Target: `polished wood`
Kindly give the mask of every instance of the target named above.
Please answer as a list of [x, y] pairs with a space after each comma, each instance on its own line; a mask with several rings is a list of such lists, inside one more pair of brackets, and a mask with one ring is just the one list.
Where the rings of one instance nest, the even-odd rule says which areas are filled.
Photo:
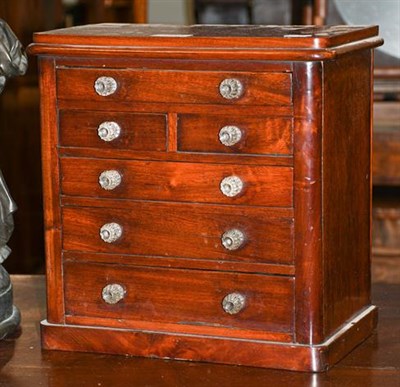
[[[173, 110], [175, 114], [180, 113], [209, 115], [214, 114], [226, 116], [231, 115], [259, 115], [271, 115], [275, 117], [293, 115], [293, 109], [292, 105], [248, 105], [231, 103], [229, 104], [218, 103], [212, 104], [177, 103], [149, 102], [129, 102], [122, 100], [111, 100], [104, 103], [104, 107], [109, 112], [126, 112], [149, 113], [159, 112], [162, 113], [168, 110]], [[62, 110], [87, 110], [94, 111], [99, 108], [99, 101], [87, 100], [58, 100], [58, 107]], [[223, 105], [223, 110], [220, 109]]]
[[174, 112], [170, 112], [168, 115], [168, 133], [167, 148], [168, 152], [172, 153], [176, 153], [178, 149], [178, 144], [177, 140], [178, 134], [178, 114]]
[[[62, 278], [61, 290], [53, 297], [60, 302], [56, 314], [63, 322], [43, 321], [42, 330], [43, 347], [51, 349], [90, 351], [239, 364], [307, 371], [325, 371], [370, 335], [376, 325], [377, 309], [370, 303], [370, 153], [372, 48], [381, 43], [375, 27], [206, 27], [98, 25], [37, 34], [31, 52], [55, 61], [50, 95], [56, 98], [57, 105], [42, 104], [43, 111], [52, 110], [44, 128], [52, 132], [52, 149], [45, 148], [47, 170], [57, 175], [46, 197], [52, 195], [61, 233], [48, 245], [63, 249], [46, 260], [56, 270], [47, 292]], [[151, 136], [152, 124], [158, 140], [153, 150], [144, 134], [119, 146], [99, 145], [95, 135], [102, 113], [106, 117], [122, 117], [124, 127], [132, 125], [130, 119], [144, 121], [144, 131]], [[230, 124], [244, 125], [244, 143], [225, 153], [217, 148], [219, 129], [229, 116]], [[221, 313], [221, 302], [227, 293], [243, 292], [248, 300], [240, 313], [230, 316]], [[108, 283], [117, 283], [120, 278], [128, 297], [111, 307], [101, 298], [101, 289]], [[218, 88], [222, 80], [235, 77], [243, 83], [243, 96], [224, 100]], [[225, 197], [219, 188], [222, 178], [238, 175], [244, 182], [243, 191], [235, 197]], [[98, 184], [99, 173], [113, 168], [122, 174], [121, 185], [106, 193]], [[97, 95], [93, 85], [99, 76], [113, 76], [118, 89], [108, 97]], [[241, 246], [231, 251], [221, 244], [221, 236], [232, 228], [242, 231], [244, 238]], [[123, 234], [111, 243], [104, 242], [98, 233], [103, 225], [112, 222], [120, 224]]]
[[[166, 152], [152, 151], [134, 151], [123, 149], [119, 149], [112, 147], [112, 149], [94, 148], [60, 147], [59, 151], [60, 156], [73, 157], [102, 158], [115, 159], [154, 160], [159, 160], [194, 163], [204, 163], [206, 155], [207, 162], [222, 164], [234, 164], [237, 160], [238, 154], [224, 154], [223, 159], [218, 153], [175, 152], [170, 150]], [[262, 163], [262, 165], [289, 167], [293, 167], [293, 157], [286, 155], [255, 155], [239, 155], [241, 162], [246, 165], [258, 165]], [[176, 145], [176, 140], [172, 140], [174, 144], [168, 143], [169, 147]], [[168, 136], [170, 141], [172, 136]]]
[[295, 107], [294, 118], [294, 197], [295, 223], [295, 244], [296, 280], [296, 341], [303, 343], [317, 343], [322, 341], [323, 335], [323, 279], [322, 275], [323, 265], [321, 240], [322, 236], [322, 220], [320, 216], [322, 208], [321, 197], [321, 186], [322, 182], [321, 171], [321, 138], [322, 116], [321, 105], [322, 101], [321, 68], [321, 63], [317, 62], [301, 63], [296, 64], [294, 71], [294, 83], [298, 85], [294, 92], [294, 103]]
[[[67, 199], [62, 212], [63, 220], [63, 246], [64, 250], [95, 252], [187, 257], [194, 258], [233, 260], [252, 262], [273, 262], [287, 264], [293, 263], [293, 221], [290, 210], [282, 209], [233, 206], [225, 206], [133, 201], [126, 203], [122, 201], [107, 202], [91, 200], [72, 201]], [[246, 236], [246, 243], [238, 250], [229, 251], [222, 246], [221, 237], [223, 233], [234, 228], [241, 230]], [[103, 224], [115, 222], [121, 225], [124, 231], [120, 239], [112, 244], [101, 242], [99, 231]]]
[[[377, 38], [378, 26], [363, 27], [355, 26], [287, 26], [283, 27], [277, 26], [241, 26], [215, 25], [211, 26], [203, 25], [184, 26], [180, 25], [144, 25], [138, 26], [134, 24], [101, 24], [96, 26], [86, 26], [36, 33], [33, 40], [37, 43], [36, 48], [32, 48], [33, 52], [37, 50], [41, 51], [46, 48], [38, 46], [42, 44], [50, 49], [57, 49], [51, 44], [86, 44], [95, 45], [99, 42], [109, 45], [121, 46], [127, 42], [134, 39], [137, 45], [143, 45], [148, 48], [157, 46], [162, 42], [164, 47], [196, 47], [200, 50], [206, 47], [225, 47], [229, 40], [229, 45], [237, 44], [236, 48], [248, 47], [254, 49], [264, 42], [266, 49], [289, 48], [295, 53], [292, 37], [296, 39], [296, 48], [312, 49], [319, 53], [319, 48], [333, 48], [355, 40], [359, 45], [365, 39], [373, 38], [373, 41], [367, 41], [372, 45], [382, 43], [381, 39]], [[307, 49], [304, 55], [310, 54]], [[180, 38], [174, 40], [174, 36]]]
[[[87, 147], [105, 149], [114, 149], [148, 151], [165, 151], [166, 147], [166, 137], [167, 125], [166, 116], [161, 114], [137, 114], [114, 112], [105, 113], [96, 111], [61, 110], [58, 115], [60, 130], [60, 145], [68, 147]], [[116, 122], [121, 128], [121, 132], [118, 138], [109, 142], [101, 140], [98, 134], [98, 127], [104, 122]]]
[[[324, 274], [324, 315], [326, 319], [324, 323], [324, 336], [333, 332], [346, 320], [370, 301], [370, 283], [371, 209], [371, 142], [372, 88], [370, 83], [361, 81], [361, 79], [372, 79], [371, 52], [356, 52], [352, 57], [343, 57], [335, 63], [327, 63], [324, 70], [327, 75], [323, 88], [326, 111], [324, 118], [324, 133], [322, 140], [324, 159], [322, 170], [325, 184], [322, 189], [324, 221], [323, 234]], [[333, 135], [339, 126], [346, 135], [340, 136]], [[357, 159], [357, 168], [351, 167]], [[338, 184], [341, 180], [345, 180], [346, 184]], [[357, 281], [354, 280], [354, 273], [357, 273]]]
[[[117, 69], [125, 69], [129, 66], [138, 69], [169, 70], [171, 69], [178, 70], [214, 71], [221, 72], [231, 71], [236, 72], [266, 72], [291, 73], [293, 67], [291, 62], [271, 61], [261, 61], [257, 60], [251, 61], [243, 61], [234, 57], [224, 58], [221, 60], [210, 61], [200, 57], [195, 60], [176, 60], [177, 58], [168, 58], [168, 52], [166, 57], [160, 58], [150, 58], [145, 55], [139, 57], [137, 56], [133, 57], [129, 56], [109, 57], [106, 55], [101, 57], [91, 56], [85, 57], [85, 67], [101, 68], [101, 67]], [[57, 59], [58, 68], [66, 68], [78, 66], [82, 62], [82, 58], [71, 56], [64, 56]], [[28, 52], [35, 52], [35, 46], [30, 46]]]
[[[216, 115], [212, 116], [183, 114], [179, 116], [178, 131], [178, 148], [180, 151], [197, 152], [237, 153], [242, 154], [292, 154], [292, 120], [289, 118], [279, 118], [263, 117], [259, 115], [251, 116], [241, 116], [232, 118], [231, 116], [220, 116]], [[237, 126], [241, 130], [242, 136], [241, 140], [236, 144], [232, 146], [225, 146], [219, 140], [219, 129], [229, 125]]]
[[286, 275], [293, 276], [295, 273], [295, 267], [291, 264], [282, 264], [274, 262], [261, 262], [230, 260], [221, 259], [213, 260], [202, 258], [193, 258], [169, 256], [157, 256], [126, 254], [117, 254], [114, 252], [111, 254], [98, 252], [94, 253], [75, 251], [63, 251], [63, 260], [73, 260], [98, 263], [109, 263], [111, 260], [114, 264], [127, 265], [137, 265], [153, 267], [152, 266], [174, 268], [185, 268], [189, 267], [193, 269], [202, 270], [227, 271], [230, 272], [235, 271], [243, 273], [252, 273]]
[[[57, 74], [58, 96], [59, 100], [74, 100], [89, 99], [95, 102], [104, 104], [102, 109], [107, 110], [108, 101], [182, 103], [209, 104], [260, 105], [284, 105], [291, 104], [291, 80], [289, 74], [281, 73], [274, 73], [256, 74], [252, 73], [206, 72], [198, 73], [194, 72], [172, 71], [135, 70], [89, 69], [75, 68], [77, 69], [58, 69]], [[229, 100], [223, 98], [219, 92], [218, 87], [223, 80], [230, 78], [238, 79], [243, 85], [243, 97]], [[118, 85], [117, 91], [106, 99], [95, 92], [93, 86], [97, 78], [104, 76], [115, 78]]]
[[400, 305], [400, 285], [374, 284], [372, 288], [372, 300], [380, 308], [378, 330], [333, 368], [325, 373], [312, 374], [248, 367], [239, 367], [206, 363], [152, 359], [137, 357], [93, 354], [89, 353], [50, 351], [41, 349], [38, 325], [40, 320], [45, 318], [46, 313], [45, 296], [45, 279], [41, 276], [11, 276], [14, 287], [14, 302], [21, 310], [23, 316], [22, 323], [22, 333], [18, 338], [14, 337], [1, 342], [0, 347], [0, 378], [3, 385], [17, 385], [22, 387], [46, 385], [50, 380], [53, 386], [78, 385], [126, 385], [134, 383], [138, 385], [160, 385], [173, 387], [191, 385], [198, 387], [206, 385], [211, 387], [225, 385], [236, 386], [256, 386], [268, 384], [279, 386], [286, 385], [302, 387], [306, 385], [323, 386], [327, 385], [366, 386], [378, 386], [397, 387], [400, 376], [400, 317], [398, 312]]
[[[187, 202], [212, 203], [261, 206], [290, 207], [293, 203], [293, 192], [292, 188], [293, 170], [287, 167], [254, 166], [227, 164], [169, 162], [147, 161], [102, 160], [66, 157], [60, 160], [62, 174], [63, 178], [61, 190], [64, 195], [110, 198], [156, 200]], [[237, 196], [231, 197], [225, 196], [221, 191], [220, 185], [223, 179], [230, 176], [237, 176], [243, 181], [243, 189]], [[99, 183], [99, 177], [102, 172], [109, 170], [116, 170], [122, 175], [120, 185], [112, 190], [104, 190]]]
[[[283, 56], [288, 60], [325, 60], [334, 59], [356, 49], [368, 49], [382, 44], [382, 40], [376, 36], [378, 30], [376, 26], [366, 27], [323, 27], [311, 26], [282, 28], [271, 26], [193, 26], [123, 25], [116, 29], [110, 24], [88, 27], [79, 27], [35, 34], [34, 40], [36, 44], [29, 49], [32, 54], [46, 54], [64, 56], [102, 57], [107, 58], [121, 55], [130, 58], [141, 58], [186, 59], [225, 59], [231, 57], [233, 52], [236, 60], [281, 60]], [[293, 39], [289, 39], [292, 35], [296, 40], [296, 49], [293, 49]], [[179, 39], [170, 39], [175, 36]], [[87, 44], [92, 47], [88, 50]]]
[[47, 319], [53, 322], [62, 323], [64, 320], [64, 299], [62, 281], [62, 263], [59, 259], [61, 252], [61, 212], [59, 207], [60, 183], [60, 177], [52, 171], [59, 169], [59, 162], [57, 154], [57, 132], [52, 130], [54, 123], [57, 119], [56, 102], [56, 92], [54, 87], [55, 79], [55, 61], [51, 58], [41, 58], [39, 65], [39, 69], [41, 74], [39, 86], [42, 98], [42, 102], [47, 105], [47, 109], [41, 111], [41, 138], [43, 193], [44, 201], [43, 205], [44, 217], [45, 241], [45, 250], [47, 262], [46, 268], [48, 292], [47, 295], [48, 312]]
[[293, 370], [306, 370], [316, 372], [327, 369], [329, 364], [334, 364], [342, 358], [344, 353], [348, 352], [356, 346], [376, 325], [376, 308], [372, 306], [365, 311], [359, 318], [353, 319], [336, 333], [333, 341], [326, 342], [314, 347], [302, 346], [295, 346], [291, 343], [245, 339], [237, 339], [229, 337], [195, 335], [181, 334], [164, 334], [161, 330], [157, 333], [145, 330], [134, 330], [110, 328], [106, 329], [94, 326], [87, 327], [80, 325], [61, 325], [51, 324], [46, 321], [42, 322], [41, 326], [43, 337], [42, 344], [45, 349], [50, 349], [97, 352], [146, 356], [159, 358], [190, 359], [195, 358], [200, 361], [219, 362], [230, 364]]
[[[96, 325], [91, 318], [103, 318], [106, 326], [139, 329], [141, 322], [148, 322], [148, 329], [160, 331], [166, 329], [165, 323], [180, 324], [179, 333], [191, 333], [191, 327], [199, 325], [218, 329], [223, 335], [225, 329], [232, 330], [231, 336], [242, 337], [240, 329], [267, 332], [285, 332], [290, 334], [292, 330], [293, 286], [293, 278], [261, 275], [228, 273], [134, 266], [120, 266], [66, 261], [64, 265], [65, 285], [65, 307], [67, 322], [70, 316], [87, 317], [85, 325], [91, 326]], [[246, 308], [235, 316], [225, 312], [222, 307], [221, 299], [234, 290], [245, 297]], [[106, 284], [119, 283], [126, 291], [124, 299], [113, 305], [105, 304], [99, 296]], [[88, 272], [83, 287], [79, 273]], [[263, 339], [267, 339], [268, 335], [264, 335]], [[122, 321], [121, 325], [114, 322]], [[207, 333], [212, 334], [212, 329]]]

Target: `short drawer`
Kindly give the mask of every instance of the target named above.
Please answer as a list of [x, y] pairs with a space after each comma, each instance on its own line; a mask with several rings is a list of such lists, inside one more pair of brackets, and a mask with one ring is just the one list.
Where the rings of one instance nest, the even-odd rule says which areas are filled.
[[217, 115], [213, 116], [205, 115], [180, 115], [178, 123], [178, 150], [188, 152], [204, 152], [227, 153], [250, 154], [280, 154], [284, 155], [293, 153], [292, 126], [292, 119], [280, 117], [275, 118], [259, 116], [231, 116]]
[[120, 149], [140, 151], [165, 151], [166, 147], [166, 116], [161, 114], [145, 114], [89, 111], [69, 110], [61, 110], [59, 113], [59, 140], [61, 146], [72, 147], [89, 147], [105, 149]]
[[278, 209], [190, 204], [125, 201], [119, 204], [121, 208], [109, 207], [116, 203], [93, 199], [87, 202], [96, 207], [64, 207], [62, 211], [63, 225], [63, 250], [74, 251], [172, 257], [180, 257], [249, 262], [293, 264], [293, 219], [287, 215], [291, 211]]
[[292, 277], [279, 277], [264, 275], [254, 275], [191, 270], [108, 265], [67, 261], [64, 265], [65, 312], [67, 317], [76, 316], [118, 320], [123, 322], [124, 327], [135, 328], [135, 322], [146, 321], [156, 323], [177, 324], [181, 326], [212, 327], [219, 328], [290, 332], [293, 324], [294, 281]]
[[239, 72], [199, 71], [153, 70], [127, 69], [127, 70], [107, 69], [62, 68], [57, 70], [57, 94], [59, 99], [68, 100], [81, 100], [98, 102], [104, 101], [180, 103], [211, 104], [269, 105], [288, 105], [292, 104], [291, 79], [291, 73], [261, 73]]
[[101, 159], [61, 158], [61, 181], [62, 193], [66, 195], [98, 197], [121, 199], [137, 199], [232, 204], [264, 206], [289, 207], [293, 205], [293, 169], [289, 167], [257, 166], [226, 164], [209, 164], [176, 162], [136, 161]]

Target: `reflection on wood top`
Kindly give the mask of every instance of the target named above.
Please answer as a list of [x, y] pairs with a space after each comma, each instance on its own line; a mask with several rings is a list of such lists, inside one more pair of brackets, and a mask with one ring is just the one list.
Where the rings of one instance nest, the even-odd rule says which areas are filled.
[[[286, 55], [288, 60], [298, 59], [300, 50], [303, 59], [307, 58], [311, 60], [332, 57], [344, 50], [374, 47], [381, 45], [382, 41], [378, 36], [378, 26], [278, 26], [256, 25], [197, 25], [187, 26], [140, 24], [119, 24], [105, 23], [103, 24], [88, 25], [37, 33], [34, 36], [34, 45], [30, 47], [30, 52], [36, 54], [49, 53], [50, 47], [55, 45], [72, 46], [86, 46], [94, 49], [107, 46], [109, 49], [126, 51], [146, 47], [147, 50], [156, 48], [182, 50], [196, 49], [215, 53], [222, 50], [232, 50], [236, 52], [246, 48], [253, 48], [266, 54], [270, 51], [283, 50], [279, 53], [281, 61]], [[51, 53], [56, 53], [54, 46]]]

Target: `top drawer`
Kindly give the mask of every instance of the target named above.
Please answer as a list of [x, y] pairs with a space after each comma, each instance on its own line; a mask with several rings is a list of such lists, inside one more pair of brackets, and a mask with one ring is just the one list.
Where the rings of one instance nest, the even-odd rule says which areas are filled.
[[288, 105], [292, 103], [291, 88], [291, 75], [287, 73], [262, 73], [240, 72], [147, 70], [123, 70], [72, 68], [62, 68], [57, 70], [57, 88], [58, 98], [66, 100], [114, 101], [137, 102], [153, 102], [176, 103], [260, 105]]

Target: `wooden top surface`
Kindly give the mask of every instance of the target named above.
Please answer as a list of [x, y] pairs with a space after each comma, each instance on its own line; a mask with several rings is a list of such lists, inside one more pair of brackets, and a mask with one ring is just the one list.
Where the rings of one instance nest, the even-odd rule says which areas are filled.
[[290, 45], [296, 46], [300, 42], [306, 46], [312, 48], [329, 47], [340, 42], [348, 42], [372, 37], [378, 34], [378, 26], [349, 26], [345, 25], [333, 26], [280, 26], [258, 25], [188, 25], [128, 24], [105, 23], [101, 24], [86, 25], [43, 32], [35, 33], [35, 42], [64, 41], [65, 37], [72, 41], [81, 42], [85, 41], [90, 44], [93, 38], [114, 38], [122, 44], [134, 44], [142, 39], [152, 40], [159, 39], [167, 41], [178, 40], [181, 45], [196, 43], [196, 41], [210, 38], [217, 39], [230, 38], [234, 41], [258, 39], [266, 42], [270, 41], [286, 47]]
[[235, 53], [242, 49], [260, 51], [266, 54], [280, 50], [279, 55], [285, 59], [297, 59], [300, 50], [302, 57], [311, 59], [329, 57], [335, 54], [338, 49], [352, 50], [362, 47], [375, 47], [381, 44], [382, 40], [378, 37], [378, 26], [282, 26], [250, 25], [195, 25], [189, 26], [167, 25], [137, 24], [120, 24], [106, 23], [81, 26], [38, 33], [34, 34], [34, 45], [30, 47], [30, 52], [36, 54], [58, 53], [60, 45], [64, 47], [67, 54], [84, 46], [88, 50], [103, 50], [122, 51], [142, 49], [153, 50], [159, 49], [176, 51], [189, 50], [216, 52], [223, 50], [230, 50]]
[[22, 335], [18, 338], [10, 338], [0, 343], [0, 385], [25, 387], [38, 386], [141, 386], [202, 387], [285, 386], [298, 387], [311, 386], [375, 386], [398, 387], [400, 378], [400, 285], [373, 284], [373, 303], [379, 307], [379, 319], [378, 330], [337, 365], [327, 372], [318, 374], [285, 371], [238, 366], [233, 366], [193, 362], [176, 361], [109, 355], [52, 351], [41, 351], [39, 332], [39, 321], [45, 317], [44, 276], [13, 276], [14, 302], [20, 308], [22, 315]]

